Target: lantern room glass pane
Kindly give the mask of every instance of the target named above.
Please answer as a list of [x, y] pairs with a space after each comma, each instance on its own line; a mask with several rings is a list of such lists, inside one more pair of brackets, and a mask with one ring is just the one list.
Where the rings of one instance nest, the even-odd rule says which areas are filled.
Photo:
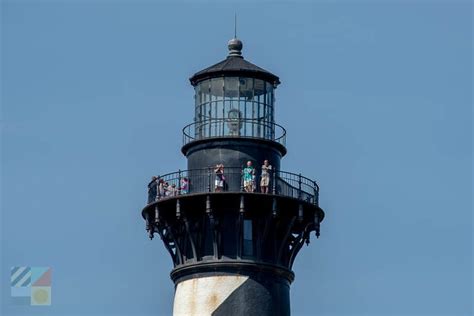
[[216, 99], [218, 100], [222, 100], [224, 88], [224, 79], [222, 78], [214, 78], [209, 81], [211, 81], [210, 88], [211, 95]]
[[228, 98], [238, 98], [239, 92], [239, 78], [237, 77], [226, 77], [224, 86], [225, 88], [225, 97]]
[[273, 139], [275, 134], [273, 105], [274, 101], [273, 93], [274, 88], [272, 84], [260, 79], [241, 77], [221, 77], [217, 78], [213, 78], [203, 81], [196, 85], [195, 90], [195, 135], [201, 139], [208, 137], [234, 136], [253, 137], [269, 139]]
[[201, 94], [201, 104], [204, 104], [210, 101], [210, 81], [205, 81], [201, 83], [201, 90], [200, 88]]
[[254, 95], [257, 97], [265, 93], [265, 81], [259, 79], [255, 79], [254, 90]]
[[254, 79], [252, 78], [239, 78], [239, 97], [243, 100], [251, 101], [253, 97], [253, 85]]

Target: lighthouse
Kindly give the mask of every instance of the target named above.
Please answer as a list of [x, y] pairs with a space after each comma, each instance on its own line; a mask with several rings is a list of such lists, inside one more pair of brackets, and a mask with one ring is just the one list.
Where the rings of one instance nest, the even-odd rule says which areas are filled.
[[159, 176], [153, 178], [149, 185], [148, 203], [141, 212], [149, 238], [160, 237], [174, 264], [170, 275], [175, 287], [173, 315], [254, 315], [265, 316], [290, 315], [290, 286], [295, 277], [292, 266], [303, 245], [309, 243], [312, 236], [319, 237], [321, 223], [325, 214], [319, 206], [319, 186], [312, 178], [282, 168], [282, 159], [286, 153], [286, 130], [275, 122], [275, 92], [280, 83], [279, 77], [247, 61], [242, 54], [243, 43], [237, 37], [228, 41], [228, 55], [223, 61], [195, 73], [189, 80], [195, 91], [193, 121], [182, 129], [183, 140], [181, 151], [187, 160], [187, 167], [177, 171], [160, 170]]

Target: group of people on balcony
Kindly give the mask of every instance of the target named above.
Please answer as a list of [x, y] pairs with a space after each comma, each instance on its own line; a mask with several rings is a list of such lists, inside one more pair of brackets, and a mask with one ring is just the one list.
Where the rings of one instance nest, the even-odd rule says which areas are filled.
[[[246, 167], [243, 170], [243, 185], [245, 192], [255, 192], [257, 187], [256, 182], [256, 172], [253, 166], [251, 161], [247, 161]], [[269, 193], [270, 174], [272, 170], [272, 166], [270, 165], [268, 160], [265, 160], [263, 166], [262, 164], [261, 170], [260, 187], [261, 193]]]
[[176, 196], [182, 194], [187, 194], [189, 190], [189, 179], [185, 177], [181, 178], [180, 186], [178, 187], [174, 183], [170, 185], [169, 183], [160, 178], [156, 176], [152, 176], [151, 180], [148, 185], [148, 203], [151, 203], [155, 201], [165, 197]]
[[[256, 175], [256, 170], [253, 166], [252, 161], [247, 161], [246, 166], [242, 171], [243, 188], [245, 192], [255, 192], [257, 188]], [[265, 160], [261, 168], [260, 187], [261, 193], [269, 193], [269, 187], [271, 175], [272, 167], [269, 163], [269, 161]], [[226, 183], [226, 179], [223, 164], [217, 164], [214, 170], [215, 176], [215, 185], [214, 192], [221, 192], [225, 191]]]
[[[170, 184], [163, 179], [153, 175], [148, 185], [148, 204], [166, 197], [170, 197], [189, 193], [190, 180], [186, 177], [179, 178], [179, 187], [174, 183]], [[257, 188], [257, 173], [253, 165], [252, 161], [247, 161], [246, 166], [241, 170], [241, 174], [243, 185], [244, 192], [256, 192]], [[227, 190], [227, 181], [224, 169], [224, 164], [221, 163], [216, 165], [213, 170], [215, 175], [214, 188], [214, 192], [223, 192]], [[260, 181], [260, 192], [265, 194], [269, 193], [270, 180], [271, 180], [272, 167], [267, 159], [264, 162], [261, 168]]]

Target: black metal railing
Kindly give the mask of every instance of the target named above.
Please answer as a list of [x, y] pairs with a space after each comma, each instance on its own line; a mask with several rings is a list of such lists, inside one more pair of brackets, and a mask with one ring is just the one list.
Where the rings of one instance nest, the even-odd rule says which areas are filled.
[[[225, 167], [222, 176], [215, 172], [214, 168], [195, 169], [179, 171], [163, 175], [157, 177], [157, 189], [156, 194], [151, 190], [153, 196], [149, 196], [149, 202], [181, 195], [196, 193], [219, 192], [247, 192], [251, 193], [255, 192], [286, 196], [296, 198], [313, 204], [318, 205], [319, 193], [319, 186], [315, 181], [298, 174], [277, 170], [270, 171], [267, 179], [262, 182], [262, 174], [260, 168], [255, 168], [253, 175], [245, 177], [243, 168], [237, 167]], [[261, 186], [268, 182], [268, 186]]]
[[286, 131], [281, 125], [263, 120], [253, 119], [245, 119], [239, 118], [233, 119], [227, 118], [225, 119], [221, 118], [219, 119], [211, 119], [203, 121], [198, 121], [188, 125], [183, 128], [183, 146], [194, 141], [210, 138], [229, 137], [263, 139], [277, 142], [285, 146], [286, 144]]

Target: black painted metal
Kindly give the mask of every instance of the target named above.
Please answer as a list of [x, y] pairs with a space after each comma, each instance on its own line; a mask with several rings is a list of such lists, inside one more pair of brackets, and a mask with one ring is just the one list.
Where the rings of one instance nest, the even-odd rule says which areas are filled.
[[260, 167], [264, 160], [268, 160], [274, 169], [280, 169], [280, 161], [284, 154], [286, 154], [286, 150], [281, 144], [269, 141], [260, 140], [219, 138], [221, 139], [196, 141], [183, 146], [182, 150], [188, 160], [188, 169], [193, 169], [211, 167], [221, 163], [225, 166], [245, 166], [247, 161], [252, 161], [254, 167]]
[[221, 304], [212, 314], [225, 316], [234, 315], [273, 315], [286, 316], [290, 315], [290, 302], [289, 293], [290, 285], [294, 279], [294, 275], [292, 271], [281, 267], [263, 263], [255, 264], [254, 262], [246, 260], [234, 261], [224, 261], [188, 265], [173, 270], [171, 277], [175, 284], [192, 279], [208, 277], [229, 276], [246, 276], [249, 278]]
[[192, 85], [194, 86], [200, 82], [211, 78], [233, 76], [238, 76], [255, 78], [264, 80], [269, 82], [276, 86], [280, 83], [279, 78], [275, 75], [247, 61], [240, 56], [230, 56], [218, 63], [196, 73], [189, 79]]
[[[270, 140], [278, 143], [285, 147], [286, 143], [286, 130], [279, 124], [253, 119], [227, 119], [215, 119], [195, 122], [187, 125], [183, 128], [183, 146], [191, 142], [211, 138], [235, 138], [240, 139], [245, 138]], [[233, 123], [240, 126], [244, 125], [248, 125], [248, 128], [237, 127], [235, 131], [229, 128]]]
[[[158, 178], [160, 182], [158, 193], [153, 201], [171, 198], [189, 194], [217, 192], [215, 184], [216, 175], [213, 167], [206, 168], [183, 170], [159, 176]], [[300, 200], [318, 205], [319, 189], [316, 181], [307, 178], [302, 175], [279, 170], [271, 171], [271, 179], [269, 183], [270, 191], [266, 194], [292, 197]], [[225, 167], [223, 174], [225, 176], [223, 192], [246, 192], [243, 188], [243, 167]], [[261, 193], [261, 168], [255, 168], [254, 193]], [[171, 187], [175, 187], [173, 190], [167, 190]], [[187, 183], [183, 184], [184, 179]], [[166, 188], [161, 186], [166, 185]]]
[[[279, 83], [277, 76], [246, 61], [240, 56], [241, 42], [233, 39], [229, 44], [230, 55], [227, 59], [195, 74], [190, 80], [196, 91], [201, 91], [207, 80], [219, 82], [216, 78], [224, 77], [250, 78], [264, 80], [262, 87], [270, 87], [270, 90], [251, 88], [233, 95], [229, 78], [224, 79], [225, 85], [214, 94], [210, 92], [196, 103], [195, 122], [183, 128], [183, 146], [181, 150], [187, 159], [187, 169], [160, 176], [156, 202], [151, 198], [148, 205], [142, 211], [149, 237], [153, 238], [156, 233], [160, 236], [173, 262], [172, 279], [176, 284], [188, 279], [224, 275], [245, 275], [250, 278], [240, 287], [215, 311], [212, 315], [290, 315], [289, 287], [295, 276], [291, 270], [297, 255], [305, 243], [309, 244], [312, 231], [319, 238], [320, 224], [325, 215], [319, 204], [319, 188], [316, 182], [299, 174], [281, 171], [281, 158], [286, 154], [286, 130], [274, 122], [273, 92]], [[242, 171], [248, 161], [252, 162], [256, 172], [254, 192], [244, 191]], [[265, 159], [273, 166], [268, 193], [260, 193], [260, 169]], [[216, 187], [216, 174], [214, 169], [217, 164], [224, 164], [224, 184], [222, 188]], [[241, 116], [242, 108], [246, 110], [248, 101], [253, 109], [263, 108], [266, 115], [250, 112]], [[164, 182], [168, 182], [168, 191], [163, 188]], [[259, 99], [268, 90], [263, 102]], [[223, 114], [216, 114], [219, 106]], [[214, 117], [210, 115], [212, 110], [216, 110]]]
[[[228, 260], [238, 263], [242, 260], [249, 260], [255, 263], [270, 264], [287, 269], [291, 269], [294, 260], [303, 243], [310, 243], [310, 232], [315, 231], [319, 235], [319, 222], [324, 219], [324, 213], [316, 204], [288, 196], [256, 193], [232, 192], [222, 192], [218, 193], [192, 193], [180, 196], [168, 197], [148, 205], [142, 212], [144, 219], [153, 217], [158, 208], [159, 216], [149, 228], [152, 232], [158, 232], [171, 255], [176, 269], [189, 264], [217, 262]], [[252, 228], [252, 234], [251, 244], [246, 243], [242, 229], [243, 220], [249, 221]], [[180, 201], [180, 214], [178, 218], [176, 211], [177, 201]], [[274, 215], [274, 204], [278, 205], [278, 215]], [[302, 217], [298, 217], [301, 208]]]
[[260, 279], [249, 278], [230, 295], [212, 314], [212, 316], [250, 315], [261, 315], [284, 316], [290, 315], [290, 299], [289, 295], [290, 285], [279, 282], [273, 274], [263, 275]]

